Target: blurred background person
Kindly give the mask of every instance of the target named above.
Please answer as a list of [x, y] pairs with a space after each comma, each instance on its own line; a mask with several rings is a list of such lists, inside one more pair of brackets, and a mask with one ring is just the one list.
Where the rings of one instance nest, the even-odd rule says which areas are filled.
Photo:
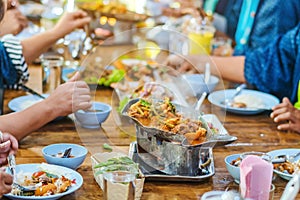
[[16, 35], [20, 33], [20, 32], [24, 30], [24, 28], [28, 27], [28, 21], [26, 17], [21, 12], [19, 8], [19, 2], [16, 0], [12, 0], [8, 1], [8, 7], [3, 19], [1, 23], [0, 24], [0, 37], [1, 37], [7, 34], [11, 34]]
[[197, 67], [200, 64], [205, 65], [206, 62], [211, 63], [211, 73], [230, 81], [238, 83], [244, 83], [246, 82], [261, 91], [272, 94], [281, 99], [284, 97], [288, 97], [294, 104], [297, 100], [298, 83], [300, 79], [300, 22], [296, 27], [285, 34], [276, 38], [268, 45], [247, 53], [245, 56], [238, 56], [224, 57], [201, 55], [194, 55], [185, 57], [186, 62], [182, 58], [173, 55], [168, 58], [168, 63], [173, 66], [181, 72], [187, 71], [192, 68], [197, 68], [198, 71], [204, 70]]
[[[280, 0], [269, 1], [265, 0], [219, 0], [218, 3], [224, 5], [223, 10], [219, 8], [226, 19], [227, 23], [227, 27], [226, 34], [235, 41], [236, 45], [235, 48], [234, 55], [243, 55], [247, 52], [267, 45], [275, 38], [280, 35], [285, 33], [296, 26], [300, 20], [300, 1], [296, 0], [292, 0], [288, 1]], [[212, 0], [205, 0], [208, 1]]]
[[[48, 98], [22, 111], [0, 116], [0, 130], [13, 134], [17, 139], [21, 139], [27, 135], [32, 131], [37, 129], [49, 122], [58, 117], [65, 116], [80, 109], [85, 110], [91, 107], [91, 101], [89, 86], [83, 81], [79, 81], [80, 77], [79, 73], [76, 73], [68, 82], [59, 86]], [[17, 71], [18, 67], [22, 68], [26, 68], [23, 72], [27, 72], [27, 68], [25, 61], [30, 62], [34, 60], [38, 56], [45, 51], [58, 39], [69, 33], [76, 28], [82, 26], [90, 21], [85, 12], [81, 11], [77, 11], [72, 13], [66, 13], [60, 20], [53, 29], [44, 32], [30, 38], [19, 41], [14, 37], [8, 36], [3, 37], [0, 43], [0, 66], [1, 70], [0, 79], [0, 87], [4, 87], [5, 85], [22, 84], [22, 77]], [[6, 1], [0, 0], [0, 20], [2, 20], [6, 10]]]
[[[9, 88], [18, 88], [18, 85], [26, 82], [29, 76], [27, 67], [27, 63], [31, 63], [43, 53], [45, 52], [59, 39], [70, 33], [77, 28], [81, 28], [91, 20], [85, 12], [79, 10], [74, 12], [64, 14], [53, 28], [44, 32], [35, 35], [21, 40], [10, 34], [6, 35], [1, 38], [2, 46], [3, 50], [10, 53], [4, 55], [8, 57], [3, 62], [6, 60], [11, 59], [12, 62], [6, 62], [4, 65], [7, 72], [10, 71], [13, 75], [8, 75], [5, 77], [3, 73], [2, 75]], [[5, 19], [6, 14], [1, 13]]]

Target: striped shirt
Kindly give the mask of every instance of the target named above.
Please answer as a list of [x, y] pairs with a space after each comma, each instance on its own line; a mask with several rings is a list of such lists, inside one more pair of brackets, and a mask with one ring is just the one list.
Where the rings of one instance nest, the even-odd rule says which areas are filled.
[[28, 66], [27, 65], [25, 61], [25, 59], [22, 52], [22, 46], [20, 40], [15, 37], [16, 36], [10, 35], [5, 35], [5, 36], [1, 38], [1, 41], [6, 49], [6, 50], [8, 54], [11, 59], [13, 65], [17, 71], [17, 83], [13, 85], [5, 85], [6, 88], [13, 89], [20, 89], [20, 87], [19, 86], [27, 82], [29, 78]]

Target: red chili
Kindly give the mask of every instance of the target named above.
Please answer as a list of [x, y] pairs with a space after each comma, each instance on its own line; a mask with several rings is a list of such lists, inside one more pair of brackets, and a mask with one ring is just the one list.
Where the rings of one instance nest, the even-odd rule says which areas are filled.
[[38, 171], [38, 172], [33, 173], [32, 177], [36, 178], [46, 173], [42, 171]]

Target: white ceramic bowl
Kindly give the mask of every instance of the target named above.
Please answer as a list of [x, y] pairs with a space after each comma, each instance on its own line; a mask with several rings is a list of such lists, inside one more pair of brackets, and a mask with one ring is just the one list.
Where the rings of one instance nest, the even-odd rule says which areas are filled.
[[227, 156], [224, 161], [225, 161], [226, 165], [226, 167], [231, 176], [233, 177], [235, 182], [239, 184], [240, 178], [240, 167], [235, 166], [230, 163], [234, 160], [235, 160], [240, 157], [240, 154], [234, 154]]
[[99, 102], [92, 102], [92, 106], [91, 110], [95, 110], [93, 111], [86, 111], [80, 110], [76, 112], [75, 113], [75, 117], [76, 119], [82, 127], [87, 128], [99, 128], [103, 122], [107, 119], [112, 109], [111, 106], [105, 103]]
[[188, 83], [195, 94], [196, 96], [200, 96], [203, 92], [210, 93], [213, 91], [219, 82], [219, 78], [215, 76], [211, 75], [208, 83], [206, 84], [204, 80], [204, 75], [202, 74], [187, 74], [183, 75], [183, 77], [187, 82]]
[[[43, 155], [47, 163], [52, 164], [58, 165], [70, 168], [75, 170], [76, 169], [83, 163], [85, 159], [88, 152], [86, 148], [82, 146], [77, 144], [65, 143], [60, 143], [56, 144], [52, 144], [45, 147], [42, 150]], [[73, 148], [71, 150], [71, 157], [65, 158], [58, 157], [55, 155], [59, 154], [64, 153], [64, 151], [69, 148]]]

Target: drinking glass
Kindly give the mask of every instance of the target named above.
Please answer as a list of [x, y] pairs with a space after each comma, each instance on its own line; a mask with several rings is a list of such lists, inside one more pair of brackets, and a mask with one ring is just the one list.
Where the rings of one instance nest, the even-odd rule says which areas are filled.
[[211, 43], [214, 36], [215, 31], [214, 27], [206, 25], [202, 25], [199, 29], [190, 31], [188, 34], [189, 42], [189, 53], [192, 54], [204, 54], [209, 55], [211, 52]]
[[49, 55], [47, 56], [43, 56], [41, 60], [43, 69], [43, 93], [50, 93], [56, 89], [62, 82], [62, 69], [64, 62], [64, 58], [60, 56], [53, 55]]
[[136, 168], [133, 167], [135, 166], [127, 165], [111, 165], [105, 169], [104, 167], [103, 178], [103, 183], [104, 199], [107, 200], [116, 200], [114, 199], [123, 200], [134, 200], [135, 198], [135, 183], [137, 172]]
[[[262, 192], [258, 194], [257, 195], [255, 198], [246, 198], [243, 200], [263, 200], [266, 195], [264, 192]], [[271, 184], [271, 187], [269, 193], [268, 191], [269, 195], [268, 197], [270, 197], [266, 200], [273, 200], [274, 198], [275, 188], [276, 188], [274, 184]]]
[[249, 155], [253, 155], [261, 157], [261, 158], [270, 163], [271, 163], [272, 159], [270, 155], [266, 153], [262, 152], [250, 151], [252, 152], [246, 152], [241, 154], [240, 157], [242, 160], [244, 159]]
[[[270, 180], [265, 178], [269, 178], [268, 176], [264, 177], [261, 172], [262, 172], [260, 169], [260, 173], [256, 167], [255, 171], [256, 170], [255, 172], [257, 176], [253, 180], [253, 175], [251, 179], [251, 175], [247, 173], [247, 177], [245, 177], [245, 179], [250, 181], [249, 184], [247, 191], [246, 188], [246, 183], [242, 184], [242, 182], [240, 182], [240, 191], [244, 191], [244, 194], [240, 194], [244, 197], [248, 197], [245, 199], [251, 200], [249, 199], [258, 200], [272, 200], [274, 195], [275, 186], [272, 183], [270, 189], [266, 188], [266, 184], [270, 184]], [[269, 155], [265, 153], [261, 152], [246, 152], [240, 155], [241, 159], [244, 160], [247, 156], [252, 155], [257, 156], [266, 161], [271, 167], [268, 169], [272, 169], [272, 157]], [[262, 173], [265, 175], [267, 172]], [[262, 169], [267, 169], [266, 167]], [[250, 196], [252, 197], [250, 199], [249, 196]], [[258, 186], [254, 185], [258, 184]], [[255, 193], [252, 191], [256, 191]]]

